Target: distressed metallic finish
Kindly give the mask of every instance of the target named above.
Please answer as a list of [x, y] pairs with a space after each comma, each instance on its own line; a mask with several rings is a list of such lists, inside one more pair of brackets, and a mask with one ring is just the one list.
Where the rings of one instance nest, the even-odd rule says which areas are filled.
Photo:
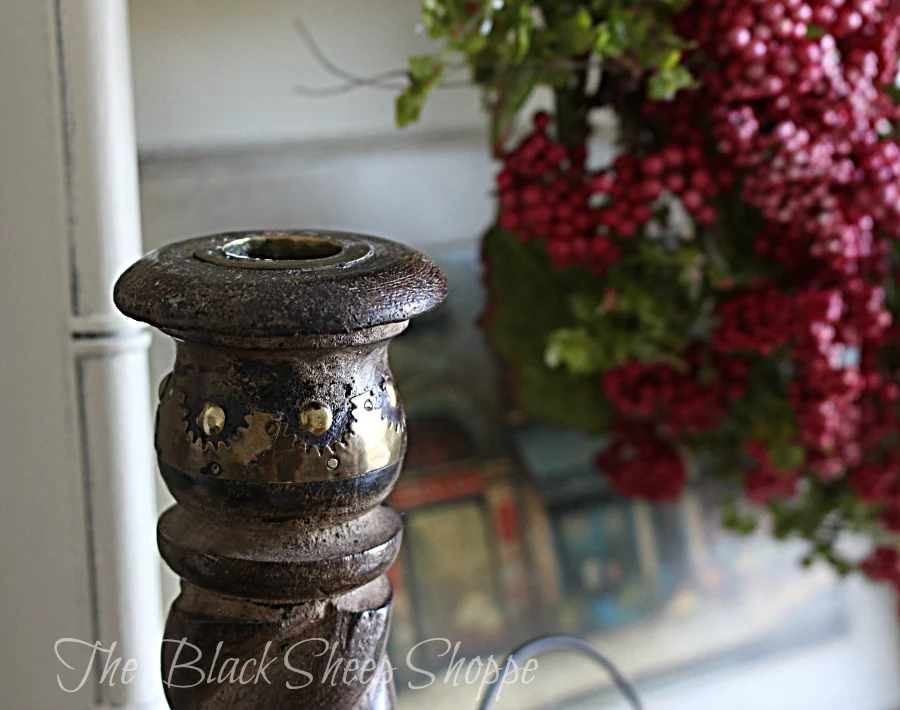
[[301, 409], [300, 416], [300, 424], [302, 428], [310, 434], [319, 435], [324, 433], [330, 429], [333, 421], [333, 415], [329, 406], [318, 402], [309, 402]]
[[226, 422], [224, 410], [218, 405], [211, 403], [205, 403], [201, 409], [196, 421], [197, 425], [206, 437], [216, 437], [224, 430]]
[[344, 430], [330, 434], [335, 425], [317, 433], [291, 423], [283, 411], [248, 410], [235, 404], [233, 408], [242, 419], [227, 433], [223, 427], [212, 435], [201, 426], [192, 426], [187, 394], [171, 387], [171, 395], [164, 397], [160, 405], [157, 445], [161, 458], [167, 462], [176, 462], [181, 470], [200, 476], [210, 475], [209, 464], [219, 464], [216, 474], [226, 480], [293, 483], [363, 475], [400, 461], [405, 451], [406, 442], [402, 410], [399, 406], [367, 409], [364, 404], [378, 400], [378, 392], [367, 392], [350, 399]]
[[[385, 574], [398, 553], [402, 531], [400, 516], [382, 503], [398, 477], [406, 444], [403, 409], [387, 363], [388, 341], [403, 331], [410, 318], [438, 307], [446, 292], [443, 276], [430, 260], [403, 246], [365, 235], [304, 230], [217, 235], [175, 244], [145, 257], [122, 276], [115, 290], [116, 303], [125, 314], [149, 322], [178, 339], [173, 371], [161, 385], [156, 437], [159, 467], [177, 503], [159, 519], [158, 542], [163, 557], [183, 581], [182, 592], [170, 611], [165, 638], [186, 639], [204, 655], [189, 669], [177, 643], [164, 643], [162, 661], [167, 697], [172, 708], [393, 708], [393, 687], [388, 675], [373, 672], [384, 659], [392, 591]], [[267, 671], [268, 682], [248, 684], [221, 679], [197, 685], [197, 667], [209, 671], [219, 645], [218, 659], [279, 658]], [[370, 670], [323, 681], [332, 649], [335, 655]]]

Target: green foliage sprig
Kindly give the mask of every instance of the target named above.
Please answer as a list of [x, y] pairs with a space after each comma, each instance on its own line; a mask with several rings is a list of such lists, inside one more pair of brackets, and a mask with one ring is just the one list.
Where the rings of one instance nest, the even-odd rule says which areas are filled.
[[[688, 45], [672, 30], [671, 17], [685, 7], [690, 0], [656, 0], [636, 3], [629, 0], [593, 0], [589, 2], [559, 2], [555, 0], [424, 0], [423, 24], [430, 37], [442, 46], [439, 52], [411, 58], [408, 72], [409, 86], [396, 100], [397, 123], [403, 127], [418, 120], [429, 96], [436, 90], [445, 76], [455, 68], [467, 67], [474, 83], [482, 87], [486, 110], [491, 118], [494, 146], [503, 144], [516, 116], [538, 86], [561, 89], [583, 80], [591, 67], [628, 74], [636, 80], [649, 70], [648, 92], [652, 98], [667, 98], [681, 89], [695, 85], [695, 79], [681, 60]], [[589, 100], [604, 101], [602, 79]]]

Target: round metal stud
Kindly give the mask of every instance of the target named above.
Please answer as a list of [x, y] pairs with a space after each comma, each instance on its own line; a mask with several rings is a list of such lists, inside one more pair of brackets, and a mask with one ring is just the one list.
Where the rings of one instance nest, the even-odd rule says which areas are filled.
[[366, 399], [364, 403], [364, 409], [367, 411], [373, 411], [374, 409], [374, 402], [370, 399]]
[[339, 460], [335, 457], [329, 457], [326, 462], [326, 466], [329, 470], [333, 471], [338, 468], [339, 464], [340, 464]]
[[333, 420], [333, 416], [331, 408], [325, 404], [317, 402], [309, 402], [301, 409], [300, 416], [300, 424], [303, 429], [309, 433], [315, 435], [320, 435], [328, 431], [331, 427]]
[[393, 379], [389, 379], [385, 381], [385, 389], [389, 403], [390, 403], [391, 407], [396, 408], [398, 404], [398, 396], [396, 388]]
[[205, 403], [202, 408], [197, 418], [197, 424], [206, 436], [216, 436], [222, 432], [224, 428], [226, 419], [225, 412], [219, 405], [211, 403]]

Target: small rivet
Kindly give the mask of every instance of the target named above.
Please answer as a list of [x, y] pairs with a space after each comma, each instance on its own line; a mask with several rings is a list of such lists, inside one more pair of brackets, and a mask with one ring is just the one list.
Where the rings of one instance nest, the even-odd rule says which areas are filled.
[[271, 436], [275, 436], [278, 432], [279, 428], [277, 422], [272, 422], [267, 423], [265, 429], [267, 434]]
[[222, 471], [221, 464], [214, 462], [209, 465], [210, 474], [214, 476], [219, 476]]
[[331, 409], [327, 405], [317, 402], [310, 402], [303, 407], [300, 413], [300, 424], [302, 428], [310, 434], [319, 435], [324, 433], [331, 428], [333, 417]]
[[372, 400], [370, 399], [366, 399], [364, 403], [364, 409], [367, 411], [373, 411], [374, 409], [374, 404]]
[[172, 373], [168, 373], [160, 382], [158, 388], [158, 393], [159, 399], [162, 399], [171, 380]]
[[340, 461], [335, 457], [331, 457], [326, 460], [326, 465], [329, 470], [333, 471], [338, 468]]
[[224, 410], [219, 405], [211, 403], [205, 403], [202, 408], [197, 418], [197, 424], [206, 436], [216, 436], [221, 433], [224, 428], [226, 419]]
[[389, 403], [390, 403], [391, 407], [396, 408], [398, 404], [398, 395], [394, 383], [392, 379], [387, 379], [385, 382], [385, 389]]

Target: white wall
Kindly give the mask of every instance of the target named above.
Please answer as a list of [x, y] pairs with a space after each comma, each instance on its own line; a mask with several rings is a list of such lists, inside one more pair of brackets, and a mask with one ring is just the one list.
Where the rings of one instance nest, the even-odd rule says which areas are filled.
[[[331, 57], [348, 70], [365, 75], [405, 67], [408, 56], [429, 51], [435, 46], [416, 30], [421, 0], [131, 0], [132, 36], [138, 134], [141, 151], [177, 150], [279, 142], [365, 134], [391, 134], [395, 91], [372, 89], [357, 90], [347, 95], [325, 99], [300, 97], [293, 90], [298, 83], [322, 87], [336, 83], [316, 65], [291, 24], [299, 13]], [[484, 126], [477, 93], [473, 89], [439, 91], [422, 126], [409, 130], [422, 131]]]

